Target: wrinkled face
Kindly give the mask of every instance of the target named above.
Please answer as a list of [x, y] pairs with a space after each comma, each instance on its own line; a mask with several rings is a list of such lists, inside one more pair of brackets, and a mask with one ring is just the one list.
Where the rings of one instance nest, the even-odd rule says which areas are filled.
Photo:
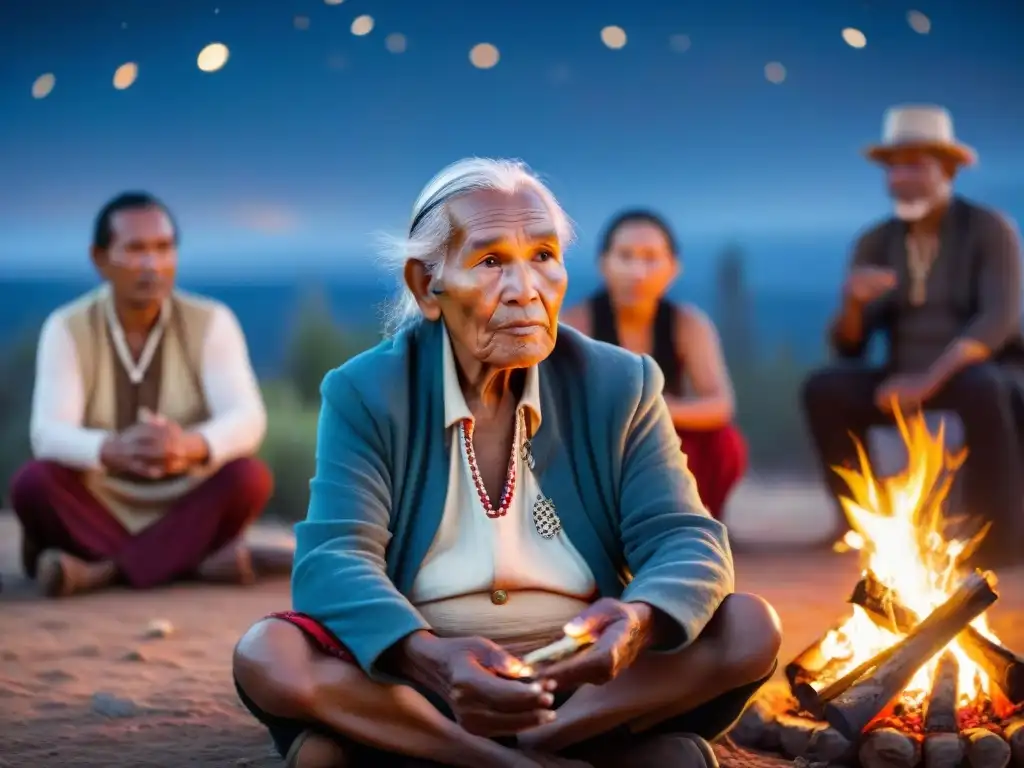
[[887, 181], [889, 193], [894, 200], [905, 202], [936, 199], [948, 182], [948, 174], [941, 161], [930, 153], [915, 149], [908, 149], [893, 154], [887, 164]]
[[615, 231], [608, 252], [602, 255], [600, 267], [610, 294], [615, 304], [626, 307], [658, 300], [663, 296], [678, 273], [678, 262], [663, 231], [650, 222], [625, 222]]
[[129, 305], [142, 308], [161, 302], [168, 296], [173, 288], [177, 264], [176, 234], [173, 223], [162, 209], [154, 207], [118, 211], [112, 218], [112, 239], [109, 249], [93, 249], [92, 258], [99, 272], [110, 284], [116, 299]]
[[567, 275], [554, 220], [541, 198], [534, 191], [521, 191], [510, 195], [499, 191], [483, 190], [468, 194], [449, 202], [448, 211], [454, 232], [440, 278], [418, 280], [407, 271], [407, 280], [428, 320], [444, 319], [457, 356], [497, 368], [523, 368], [537, 364], [551, 353], [556, 339], [558, 318], [567, 285]]

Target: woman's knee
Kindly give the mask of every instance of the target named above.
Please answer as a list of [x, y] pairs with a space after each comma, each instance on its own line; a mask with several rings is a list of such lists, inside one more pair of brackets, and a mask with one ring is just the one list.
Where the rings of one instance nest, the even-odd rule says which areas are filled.
[[772, 605], [759, 596], [747, 593], [736, 593], [726, 598], [715, 617], [722, 622], [721, 626], [726, 654], [726, 664], [730, 675], [735, 677], [737, 686], [755, 682], [770, 674], [775, 665], [782, 641], [781, 620]]
[[305, 718], [311, 709], [316, 696], [316, 686], [312, 663], [312, 650], [302, 630], [286, 622], [275, 619], [263, 619], [251, 627], [241, 638], [234, 649], [232, 669], [237, 686], [261, 709], [274, 716], [288, 718]]

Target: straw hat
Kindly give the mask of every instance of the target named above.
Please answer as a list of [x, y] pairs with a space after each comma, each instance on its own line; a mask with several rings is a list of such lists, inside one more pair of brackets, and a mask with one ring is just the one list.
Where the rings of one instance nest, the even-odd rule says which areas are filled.
[[972, 165], [977, 161], [977, 155], [974, 149], [957, 141], [954, 131], [952, 118], [947, 110], [941, 107], [928, 105], [918, 106], [905, 105], [888, 109], [885, 113], [882, 142], [867, 149], [865, 153], [868, 158], [876, 162], [887, 163], [895, 152], [907, 149], [920, 149], [951, 160], [960, 165]]

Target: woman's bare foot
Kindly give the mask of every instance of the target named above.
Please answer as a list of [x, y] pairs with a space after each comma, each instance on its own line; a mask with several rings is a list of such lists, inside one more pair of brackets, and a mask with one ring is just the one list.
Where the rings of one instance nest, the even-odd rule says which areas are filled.
[[109, 562], [89, 563], [59, 550], [50, 549], [42, 552], [39, 557], [37, 568], [37, 580], [44, 594], [49, 597], [64, 597], [97, 590], [112, 584], [117, 574], [115, 565]]

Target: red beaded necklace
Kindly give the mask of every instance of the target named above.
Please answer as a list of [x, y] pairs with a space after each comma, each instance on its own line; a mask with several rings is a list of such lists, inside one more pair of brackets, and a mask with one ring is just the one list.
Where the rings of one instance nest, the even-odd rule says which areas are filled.
[[496, 510], [485, 488], [477, 463], [472, 441], [474, 423], [472, 419], [464, 419], [460, 425], [466, 456], [476, 491], [487, 517], [491, 519], [497, 519], [506, 515], [514, 495], [516, 480], [516, 459], [521, 436], [521, 425], [522, 417], [521, 412], [517, 411], [512, 449], [510, 457], [504, 487]]

